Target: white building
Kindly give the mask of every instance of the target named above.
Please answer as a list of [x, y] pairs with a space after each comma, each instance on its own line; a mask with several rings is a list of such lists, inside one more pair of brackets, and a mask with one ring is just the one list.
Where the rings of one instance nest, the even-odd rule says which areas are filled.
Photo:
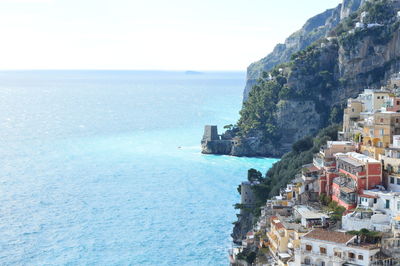
[[389, 174], [387, 176], [387, 183], [386, 181], [388, 191], [400, 192], [400, 136], [398, 135], [394, 135], [393, 138], [393, 144], [389, 146], [391, 147], [385, 149], [385, 153], [384, 155], [380, 155], [380, 159], [384, 162], [384, 165], [386, 169]]
[[400, 192], [394, 192], [376, 189], [371, 189], [373, 190], [365, 190], [363, 194], [377, 197], [376, 203], [372, 203], [374, 204], [370, 208], [375, 212], [380, 212], [387, 215], [391, 217], [394, 217], [400, 215]]
[[376, 23], [371, 23], [367, 25], [367, 28], [380, 27], [384, 25], [377, 23]]
[[301, 220], [301, 225], [305, 227], [306, 228], [308, 228], [314, 225], [320, 225], [322, 224], [329, 219], [328, 215], [325, 214], [317, 211], [308, 206], [301, 205], [297, 205], [293, 207], [294, 213], [294, 217]]
[[363, 104], [363, 112], [366, 113], [373, 113], [381, 109], [385, 102], [389, 100], [389, 98], [390, 92], [382, 90], [379, 90], [365, 89], [363, 93], [359, 94], [357, 100], [361, 101]]
[[348, 231], [355, 230], [359, 230], [363, 228], [374, 231], [387, 232], [391, 231], [391, 221], [390, 216], [380, 213], [376, 213], [371, 210], [364, 210], [359, 208], [359, 209], [342, 217], [342, 229]]
[[368, 12], [367, 11], [363, 11], [360, 15], [360, 19], [361, 23], [365, 23], [366, 21], [365, 20], [368, 14]]
[[[295, 261], [290, 264], [292, 266], [306, 265], [329, 266], [340, 266], [345, 263], [349, 263], [349, 265], [370, 265], [378, 260], [379, 246], [374, 244], [359, 244], [355, 243], [356, 236], [355, 236], [341, 232], [330, 231], [319, 229], [315, 229], [308, 233], [301, 238], [301, 248], [295, 251]], [[390, 265], [388, 264], [378, 264], [381, 265]]]
[[355, 24], [355, 28], [363, 28], [364, 27], [364, 23], [360, 22], [358, 22]]

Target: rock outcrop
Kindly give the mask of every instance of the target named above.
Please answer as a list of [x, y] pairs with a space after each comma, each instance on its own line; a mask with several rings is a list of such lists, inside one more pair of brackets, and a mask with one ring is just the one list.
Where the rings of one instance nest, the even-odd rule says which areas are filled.
[[250, 91], [257, 82], [263, 72], [271, 70], [275, 66], [289, 61], [292, 54], [304, 49], [322, 37], [327, 37], [330, 31], [334, 29], [339, 23], [342, 20], [349, 16], [350, 14], [359, 9], [364, 0], [344, 0], [343, 3], [332, 9], [329, 9], [322, 13], [315, 16], [307, 21], [302, 28], [287, 38], [283, 44], [276, 45], [273, 51], [264, 58], [250, 65], [247, 70], [247, 80], [243, 95], [243, 100], [246, 101]]
[[242, 212], [242, 213], [238, 215], [238, 219], [234, 226], [231, 236], [235, 244], [241, 244], [242, 241], [245, 237], [248, 232], [252, 230], [254, 222], [255, 222], [256, 218], [251, 212], [252, 211], [248, 211], [246, 212]]
[[[338, 8], [330, 10], [308, 21], [299, 34], [299, 38], [292, 35], [286, 42], [284, 46], [277, 46], [276, 51], [249, 68], [249, 77], [248, 84], [256, 84], [259, 91], [266, 90], [267, 93], [254, 94], [244, 103], [243, 108], [247, 113], [247, 117], [241, 116], [238, 126], [239, 136], [228, 140], [236, 140], [225, 147], [218, 146], [214, 149], [212, 145], [207, 146], [207, 153], [221, 153], [239, 156], [262, 156], [279, 157], [290, 150], [293, 143], [307, 136], [312, 136], [320, 129], [341, 118], [341, 111], [346, 99], [354, 97], [363, 90], [367, 88], [379, 88], [387, 83], [391, 76], [400, 71], [400, 17], [396, 14], [400, 9], [399, 1], [389, 0], [367, 1], [362, 8], [376, 13], [367, 15], [365, 25], [361, 27], [356, 27], [357, 22], [361, 21], [361, 10], [353, 11], [360, 8], [361, 0], [346, 0]], [[304, 50], [303, 45], [314, 40], [307, 37], [309, 32], [317, 27], [320, 38]], [[290, 53], [291, 58], [289, 63], [282, 64], [268, 75], [260, 75], [262, 71], [270, 69], [274, 65], [287, 59]], [[383, 3], [383, 8], [369, 8], [367, 7]], [[273, 128], [273, 135], [265, 133], [268, 128]], [[269, 111], [263, 110], [263, 106], [267, 106]], [[256, 97], [267, 97], [260, 100]], [[250, 103], [258, 106], [249, 106]]]

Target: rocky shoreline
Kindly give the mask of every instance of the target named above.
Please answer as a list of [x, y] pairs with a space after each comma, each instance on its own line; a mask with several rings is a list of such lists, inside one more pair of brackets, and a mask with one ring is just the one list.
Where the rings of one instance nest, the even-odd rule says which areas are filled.
[[268, 143], [264, 143], [262, 136], [258, 135], [254, 135], [250, 137], [233, 137], [229, 131], [219, 136], [217, 126], [213, 125], [205, 125], [204, 134], [201, 143], [202, 154], [230, 155], [241, 157], [263, 157], [278, 158], [290, 150], [292, 144], [282, 145], [279, 149]]

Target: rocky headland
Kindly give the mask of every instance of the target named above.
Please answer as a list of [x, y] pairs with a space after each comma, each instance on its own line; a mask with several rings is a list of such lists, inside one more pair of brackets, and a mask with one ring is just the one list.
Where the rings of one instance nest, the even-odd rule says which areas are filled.
[[313, 136], [322, 128], [340, 121], [344, 104], [347, 98], [354, 97], [365, 88], [378, 88], [386, 83], [390, 76], [398, 72], [400, 68], [400, 48], [399, 17], [397, 13], [399, 3], [395, 1], [377, 1], [345, 0], [337, 7], [326, 11], [312, 18], [298, 31], [293, 34], [282, 44], [277, 45], [272, 53], [259, 61], [249, 66], [242, 110], [240, 119], [233, 127], [220, 135], [220, 141], [202, 141], [203, 154], [225, 154], [237, 156], [255, 156], [280, 157], [291, 150], [292, 144], [308, 136]]

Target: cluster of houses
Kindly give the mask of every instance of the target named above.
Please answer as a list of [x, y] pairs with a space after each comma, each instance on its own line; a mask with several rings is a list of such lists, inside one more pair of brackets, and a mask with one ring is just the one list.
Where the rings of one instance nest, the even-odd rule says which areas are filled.
[[[354, 29], [352, 29], [348, 32], [351, 34], [353, 34], [358, 30], [367, 29], [384, 26], [383, 24], [375, 23], [368, 23], [368, 19], [369, 13], [370, 12], [364, 11], [362, 12], [361, 12], [359, 21], [356, 22], [355, 25]], [[391, 0], [392, 7], [397, 10], [400, 8], [400, 1], [398, 0]], [[400, 20], [400, 11], [397, 11], [396, 13], [396, 17], [392, 19]], [[372, 1], [370, 0], [365, 0], [368, 1]]]
[[[233, 248], [231, 258], [235, 261], [235, 256], [244, 249], [257, 245], [259, 252], [265, 253], [264, 260], [257, 256], [257, 265], [316, 265], [321, 266], [334, 265], [400, 265], [400, 89], [400, 75], [392, 77], [388, 87], [377, 90], [367, 89], [355, 99], [349, 99], [344, 111], [343, 128], [338, 134], [338, 141], [328, 141], [313, 158], [313, 163], [303, 166], [300, 172], [285, 188], [281, 189], [280, 195], [268, 201], [261, 211], [261, 215], [252, 231], [248, 233], [241, 246]], [[321, 203], [321, 198], [329, 199], [343, 210], [341, 219], [334, 222], [328, 208]], [[248, 182], [242, 184], [242, 203], [252, 205], [255, 201], [250, 189], [254, 184]]]

